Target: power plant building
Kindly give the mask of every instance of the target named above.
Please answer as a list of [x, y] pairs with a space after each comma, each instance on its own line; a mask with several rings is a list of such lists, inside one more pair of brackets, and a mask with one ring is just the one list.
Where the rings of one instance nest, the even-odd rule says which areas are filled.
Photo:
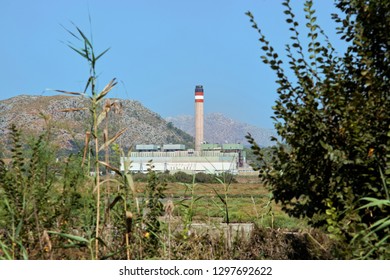
[[121, 157], [121, 170], [125, 170], [125, 165], [130, 171], [146, 173], [151, 163], [154, 170], [160, 172], [172, 172], [183, 171], [189, 173], [196, 173], [200, 172], [209, 173], [217, 173], [228, 172], [233, 174], [237, 174], [240, 167], [243, 167], [245, 163], [245, 153], [241, 144], [206, 144], [204, 141], [204, 93], [203, 86], [197, 85], [195, 89], [195, 150], [192, 149], [186, 150], [184, 145], [180, 144], [165, 144], [161, 146], [157, 145], [144, 145], [140, 144], [135, 146], [135, 151], [130, 153], [130, 157]]
[[[130, 158], [121, 158], [121, 170], [125, 170], [125, 166], [129, 166], [129, 170], [136, 173], [143, 173], [147, 172], [150, 162], [153, 166], [153, 170], [160, 172], [166, 172], [168, 171], [172, 173], [179, 171], [183, 171], [189, 173], [196, 173], [200, 172], [207, 173], [217, 173], [228, 172], [233, 174], [237, 174], [240, 167], [242, 167], [245, 160], [245, 153], [241, 144], [231, 144], [228, 146], [212, 144], [201, 144], [201, 151], [195, 151], [191, 149], [187, 150], [183, 149], [183, 145], [166, 145], [170, 148], [176, 147], [177, 149], [170, 149], [164, 150], [165, 145], [158, 151], [145, 150], [141, 149], [130, 153]], [[135, 147], [143, 147], [149, 145], [138, 145]]]

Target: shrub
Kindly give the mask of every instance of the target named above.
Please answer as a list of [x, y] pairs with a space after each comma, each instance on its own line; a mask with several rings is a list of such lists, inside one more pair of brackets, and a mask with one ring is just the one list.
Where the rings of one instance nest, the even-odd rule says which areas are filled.
[[[345, 253], [347, 258], [353, 257], [350, 253], [356, 245], [348, 247], [354, 236], [371, 225], [389, 216], [389, 208], [362, 208], [363, 204], [362, 198], [390, 199], [383, 182], [389, 182], [390, 170], [390, 116], [387, 111], [390, 106], [390, 66], [388, 62], [390, 58], [388, 31], [390, 27], [389, 17], [383, 16], [390, 13], [390, 2], [381, 0], [365, 1], [338, 0], [335, 5], [344, 13], [344, 18], [334, 15], [335, 21], [340, 24], [337, 31], [348, 44], [347, 52], [342, 57], [338, 55], [321, 28], [317, 23], [312, 1], [305, 1], [307, 36], [309, 43], [306, 51], [302, 45], [298, 28], [299, 24], [288, 1], [284, 1], [286, 20], [292, 33], [292, 44], [286, 45], [288, 61], [293, 77], [289, 78], [281, 60], [254, 20], [252, 13], [247, 13], [253, 26], [259, 32], [262, 49], [266, 54], [260, 58], [276, 73], [278, 99], [274, 107], [275, 127], [282, 140], [273, 150], [273, 156], [271, 160], [266, 159], [263, 152], [249, 134], [248, 138], [259, 161], [260, 176], [272, 190], [276, 202], [280, 202], [284, 211], [295, 217], [308, 217], [314, 227], [325, 227], [331, 235], [344, 243], [346, 247]], [[376, 230], [375, 244], [388, 235], [385, 228]], [[389, 246], [389, 238], [379, 245], [384, 247]], [[374, 254], [373, 259], [382, 257]]]

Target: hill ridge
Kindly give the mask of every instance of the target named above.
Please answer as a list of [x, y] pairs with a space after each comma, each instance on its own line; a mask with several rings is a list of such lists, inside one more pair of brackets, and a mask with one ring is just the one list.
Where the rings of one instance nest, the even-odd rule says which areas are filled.
[[[273, 129], [268, 129], [259, 127], [235, 120], [217, 112], [218, 113], [209, 113], [204, 116], [204, 141], [211, 143], [241, 143], [247, 146], [249, 145], [245, 137], [249, 132], [259, 145], [264, 147], [267, 146], [271, 146], [275, 143], [271, 141], [271, 137], [277, 137], [277, 132]], [[166, 117], [166, 121], [170, 122], [175, 126], [192, 136], [195, 134], [194, 123], [194, 116], [190, 115], [181, 115], [173, 117]]]
[[[89, 100], [83, 97], [62, 95], [45, 96], [29, 95], [22, 94], [5, 100], [0, 100], [0, 140], [6, 141], [9, 131], [10, 124], [14, 124], [28, 134], [36, 135], [43, 131], [49, 121], [52, 129], [54, 142], [62, 148], [69, 150], [75, 149], [78, 143], [82, 144], [86, 132], [89, 128], [89, 110], [69, 112], [63, 112], [64, 109], [88, 107]], [[127, 127], [126, 132], [117, 140], [125, 149], [139, 143], [148, 144], [182, 143], [188, 146], [193, 145], [193, 137], [177, 128], [172, 126], [157, 113], [152, 111], [145, 107], [138, 101], [113, 98], [111, 100], [118, 100], [122, 106], [122, 112], [115, 115], [112, 109], [109, 114], [109, 135], [113, 136], [118, 131], [123, 128]]]

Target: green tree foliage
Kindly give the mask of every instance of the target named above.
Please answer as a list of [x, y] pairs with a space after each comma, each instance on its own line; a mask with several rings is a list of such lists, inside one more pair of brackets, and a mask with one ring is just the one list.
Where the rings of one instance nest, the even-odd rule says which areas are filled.
[[[305, 1], [305, 8], [308, 45], [305, 49], [298, 31], [299, 24], [288, 1], [284, 1], [286, 20], [292, 33], [291, 43], [286, 45], [289, 68], [293, 71], [293, 78], [287, 75], [291, 72], [285, 68], [281, 59], [256, 23], [252, 14], [247, 13], [254, 28], [258, 31], [263, 52], [262, 61], [275, 71], [278, 96], [274, 109], [275, 127], [282, 139], [283, 144], [273, 147], [273, 156], [271, 160], [264, 159], [262, 151], [249, 134], [248, 138], [260, 163], [260, 177], [271, 187], [276, 202], [280, 202], [285, 212], [295, 217], [308, 217], [313, 225], [319, 227], [324, 226], [334, 236], [347, 245], [356, 234], [369, 229], [376, 222], [389, 216], [389, 207], [363, 207], [367, 202], [361, 198], [369, 197], [374, 199], [389, 200], [388, 190], [390, 174], [390, 80], [390, 54], [389, 50], [390, 10], [390, 2], [386, 0], [337, 0], [336, 5], [345, 17], [333, 15], [334, 20], [339, 24], [338, 32], [349, 45], [344, 55], [338, 55], [321, 28], [317, 23], [312, 1]], [[389, 225], [381, 228], [371, 235], [371, 245], [389, 235]], [[370, 257], [377, 258], [389, 253], [374, 250]], [[380, 245], [389, 247], [388, 238]], [[365, 250], [362, 245], [362, 251], [353, 253], [359, 255]]]

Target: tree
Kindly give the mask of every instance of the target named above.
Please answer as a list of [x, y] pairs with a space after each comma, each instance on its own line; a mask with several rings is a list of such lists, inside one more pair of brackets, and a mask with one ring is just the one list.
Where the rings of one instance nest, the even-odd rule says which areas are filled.
[[[307, 35], [309, 42], [307, 50], [303, 47], [298, 30], [299, 25], [288, 0], [282, 3], [285, 7], [286, 21], [290, 27], [292, 44], [285, 45], [289, 67], [294, 75], [289, 78], [281, 59], [256, 23], [252, 14], [247, 12], [253, 27], [258, 31], [263, 52], [262, 61], [275, 70], [278, 96], [274, 109], [275, 127], [282, 140], [274, 147], [272, 160], [265, 160], [262, 151], [250, 135], [247, 136], [254, 152], [260, 162], [260, 176], [268, 185], [273, 193], [275, 201], [281, 203], [284, 211], [295, 217], [308, 217], [311, 224], [316, 227], [324, 227], [347, 246], [355, 242], [353, 254], [346, 257], [358, 257], [369, 252], [372, 259], [390, 255], [389, 250], [381, 250], [389, 244], [389, 226], [390, 204], [377, 202], [390, 201], [388, 189], [390, 182], [390, 54], [389, 49], [390, 39], [388, 31], [390, 27], [390, 2], [386, 0], [337, 0], [336, 5], [345, 16], [332, 15], [334, 19], [339, 25], [338, 32], [349, 45], [344, 55], [338, 55], [322, 29], [317, 25], [313, 1], [305, 1]], [[373, 225], [379, 220], [384, 227], [374, 231]], [[357, 246], [354, 237], [361, 233], [361, 241]], [[367, 206], [366, 197], [374, 203]]]

